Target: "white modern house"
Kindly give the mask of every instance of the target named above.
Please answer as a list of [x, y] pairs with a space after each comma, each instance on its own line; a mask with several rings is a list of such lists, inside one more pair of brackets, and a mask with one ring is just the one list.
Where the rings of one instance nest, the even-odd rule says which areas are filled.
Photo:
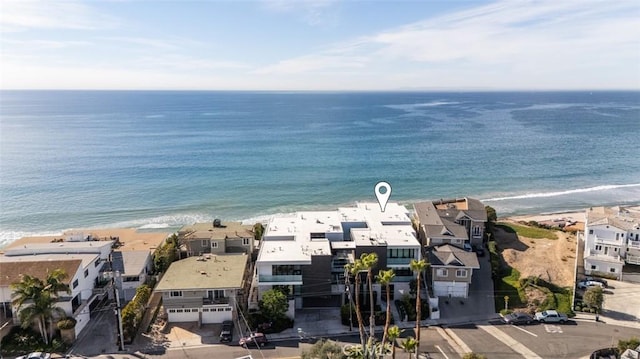
[[604, 274], [620, 278], [623, 267], [628, 264], [633, 265], [640, 265], [640, 212], [629, 208], [617, 206], [615, 207], [592, 207], [586, 210], [586, 217], [584, 237], [584, 264], [585, 274]]
[[[374, 274], [380, 269], [393, 268], [396, 272], [396, 280], [392, 286], [394, 297], [409, 293], [409, 281], [415, 277], [409, 266], [411, 259], [421, 259], [420, 244], [412, 227], [408, 211], [405, 207], [392, 203], [388, 203], [383, 213], [377, 203], [359, 203], [354, 207], [341, 208], [331, 211], [306, 211], [272, 218], [266, 226], [260, 245], [249, 302], [249, 306], [255, 308], [263, 293], [273, 288], [282, 288], [290, 297], [289, 317], [295, 317], [295, 309], [307, 307], [330, 306], [339, 306], [347, 302], [348, 298], [345, 286], [345, 264], [351, 263], [362, 254], [374, 252], [378, 254], [378, 265], [374, 270]], [[384, 300], [380, 286], [376, 284], [375, 289]]]
[[[90, 320], [90, 308], [92, 303], [106, 294], [104, 288], [99, 287], [100, 272], [104, 263], [108, 260], [113, 243], [112, 241], [85, 241], [76, 242], [33, 243], [7, 249], [0, 258], [2, 276], [9, 276], [1, 281], [2, 290], [0, 291], [2, 303], [10, 303], [12, 294], [10, 284], [23, 275], [28, 274], [42, 279], [46, 278], [46, 273], [58, 268], [64, 269], [68, 276], [68, 283], [71, 290], [71, 294], [61, 293], [58, 306], [65, 310], [67, 316], [75, 318], [77, 322], [75, 329], [77, 336]], [[19, 324], [17, 308], [12, 307], [14, 323]]]

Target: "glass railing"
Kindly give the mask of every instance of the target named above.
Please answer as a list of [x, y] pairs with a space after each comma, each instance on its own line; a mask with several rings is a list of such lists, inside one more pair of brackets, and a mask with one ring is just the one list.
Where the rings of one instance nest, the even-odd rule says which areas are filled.
[[406, 265], [410, 264], [411, 260], [415, 258], [387, 258], [387, 264], [390, 265]]
[[280, 283], [285, 282], [302, 282], [302, 275], [260, 275], [258, 276], [260, 284], [261, 283], [265, 283], [274, 282]]

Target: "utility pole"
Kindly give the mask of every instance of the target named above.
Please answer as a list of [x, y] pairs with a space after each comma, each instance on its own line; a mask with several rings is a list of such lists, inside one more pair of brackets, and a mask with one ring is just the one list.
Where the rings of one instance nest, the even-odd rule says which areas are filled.
[[[123, 327], [122, 321], [121, 306], [120, 301], [119, 292], [117, 287], [115, 278], [111, 280], [114, 290], [116, 302], [116, 313], [118, 324], [119, 347], [121, 351], [125, 350], [124, 346]], [[116, 270], [116, 277], [119, 273]]]

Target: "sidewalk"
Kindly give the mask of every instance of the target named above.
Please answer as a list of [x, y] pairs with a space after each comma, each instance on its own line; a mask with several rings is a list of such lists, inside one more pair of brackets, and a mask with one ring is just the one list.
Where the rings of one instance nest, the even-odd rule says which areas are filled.
[[[604, 313], [599, 315], [599, 322], [610, 325], [620, 326], [632, 328], [640, 329], [640, 320], [633, 321], [629, 320], [620, 320], [606, 316], [606, 313]], [[576, 313], [575, 317], [570, 319], [580, 321], [595, 321], [595, 314], [583, 313]]]

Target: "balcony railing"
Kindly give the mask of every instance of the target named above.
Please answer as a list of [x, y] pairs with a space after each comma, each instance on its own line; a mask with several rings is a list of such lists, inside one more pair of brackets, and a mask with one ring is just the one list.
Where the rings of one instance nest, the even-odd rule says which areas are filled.
[[228, 304], [229, 302], [229, 298], [227, 297], [223, 297], [221, 298], [203, 298], [203, 303], [204, 305], [221, 304]]
[[413, 276], [396, 276], [395, 278], [394, 276], [393, 282], [409, 282], [416, 278]]
[[629, 241], [628, 243], [628, 247], [631, 248], [636, 249], [640, 249], [640, 241]]
[[390, 265], [409, 265], [412, 259], [415, 259], [413, 258], [387, 258], [387, 264]]
[[302, 275], [258, 275], [259, 283], [275, 283], [294, 282], [298, 282], [302, 283]]
[[627, 254], [625, 260], [625, 261], [627, 264], [631, 264], [640, 265], [640, 256], [635, 255], [631, 255]]

